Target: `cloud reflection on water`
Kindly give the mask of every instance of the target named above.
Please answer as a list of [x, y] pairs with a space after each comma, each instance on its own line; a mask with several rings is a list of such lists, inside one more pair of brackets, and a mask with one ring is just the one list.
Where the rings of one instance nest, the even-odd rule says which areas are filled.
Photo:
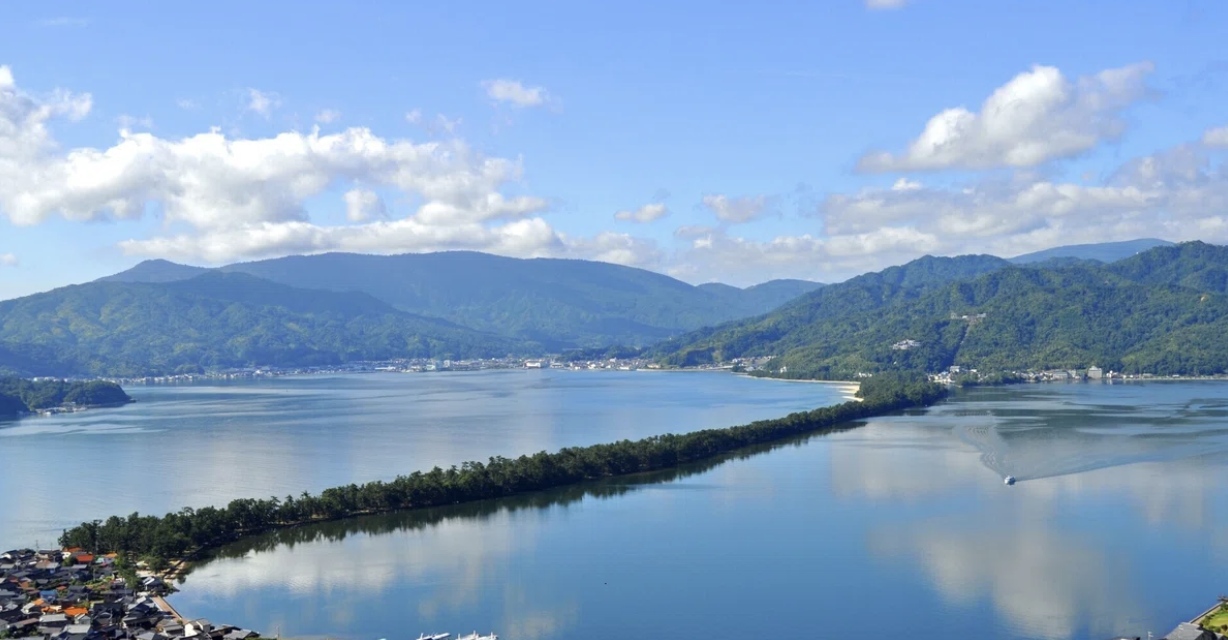
[[[867, 427], [831, 438], [830, 465], [833, 489], [840, 498], [910, 506], [907, 522], [871, 528], [866, 543], [871, 552], [892, 563], [908, 558], [926, 571], [937, 591], [949, 602], [966, 608], [987, 597], [1005, 620], [1023, 636], [1059, 640], [1086, 633], [1094, 637], [1162, 628], [1171, 621], [1138, 619], [1146, 611], [1131, 557], [1116, 555], [1104, 532], [1077, 515], [1080, 510], [1132, 506], [1138, 517], [1125, 519], [1123, 525], [1176, 530], [1207, 543], [1222, 564], [1227, 555], [1228, 532], [1213, 502], [1220, 496], [1226, 467], [1220, 454], [1228, 446], [1222, 402], [1158, 397], [1137, 409], [1117, 403], [1094, 404], [1066, 389], [1040, 389], [1005, 397], [999, 390], [984, 393], [976, 404], [952, 403], [925, 413], [871, 421]], [[970, 487], [980, 500], [975, 517], [962, 509], [950, 514], [949, 501], [965, 499]], [[1005, 488], [998, 478], [1008, 472], [1027, 481]]]
[[1088, 540], [1040, 526], [1012, 528], [986, 528], [977, 523], [955, 518], [924, 523], [912, 530], [882, 529], [872, 532], [869, 542], [871, 550], [887, 558], [909, 557], [925, 569], [937, 590], [950, 602], [968, 607], [987, 595], [1005, 620], [1023, 636], [1059, 640], [1072, 637], [1077, 630], [1088, 627], [1094, 635], [1104, 636], [1129, 630], [1129, 614], [1137, 609], [1137, 596], [1122, 565], [1111, 560], [1095, 540]]

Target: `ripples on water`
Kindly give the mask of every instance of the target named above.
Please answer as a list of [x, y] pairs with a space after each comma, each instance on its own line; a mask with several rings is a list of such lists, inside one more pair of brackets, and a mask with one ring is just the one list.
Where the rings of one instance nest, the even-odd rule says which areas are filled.
[[[1066, 400], [1049, 408], [1036, 407], [1033, 399], [1051, 398], [1049, 390], [1017, 389], [1009, 396], [1012, 407], [985, 400], [985, 417], [951, 415], [957, 437], [980, 450], [982, 463], [1000, 476], [1012, 476], [1020, 482], [1142, 462], [1155, 462], [1221, 454], [1228, 450], [1228, 402], [1221, 397], [1166, 398], [1149, 390], [1164, 390], [1165, 383], [1152, 383], [1161, 386], [1144, 391], [1140, 385], [1079, 385]], [[1194, 390], [1217, 393], [1218, 386], [1194, 385]], [[1138, 402], [1145, 393], [1148, 402]]]

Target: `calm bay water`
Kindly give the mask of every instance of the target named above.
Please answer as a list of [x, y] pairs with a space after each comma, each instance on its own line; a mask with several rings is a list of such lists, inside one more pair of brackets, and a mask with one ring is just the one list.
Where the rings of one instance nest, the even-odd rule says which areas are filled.
[[[415, 638], [419, 632], [494, 630], [506, 639], [669, 637], [846, 637], [1103, 639], [1119, 633], [1160, 635], [1210, 605], [1223, 590], [1228, 558], [1228, 466], [1228, 404], [1221, 384], [1035, 386], [971, 391], [931, 410], [869, 421], [865, 427], [664, 474], [459, 507], [368, 518], [282, 532], [238, 544], [190, 574], [173, 601], [183, 611], [296, 637]], [[1004, 471], [1022, 478], [1014, 488], [1002, 484]]]
[[280, 496], [379, 479], [499, 455], [509, 456], [651, 435], [733, 425], [839, 402], [850, 390], [847, 386], [776, 382], [715, 373], [520, 371], [304, 376], [169, 386], [132, 386], [126, 390], [139, 402], [123, 407], [0, 423], [0, 548], [53, 544], [60, 531], [81, 521], [134, 512], [161, 514], [188, 506], [224, 505], [234, 498]]
[[[1214, 602], [1228, 568], [1228, 386], [1185, 382], [1141, 385], [1052, 385], [972, 390], [932, 409], [872, 420], [859, 429], [800, 440], [685, 469], [477, 504], [345, 521], [284, 531], [240, 542], [194, 570], [171, 601], [184, 613], [289, 636], [402, 640], [422, 632], [497, 631], [502, 638], [771, 637], [1047, 638], [1100, 640], [1119, 633], [1157, 637]], [[753, 380], [718, 374], [502, 372], [470, 375], [297, 378], [227, 386], [133, 389], [143, 402], [112, 412], [23, 421], [0, 428], [0, 485], [22, 488], [0, 514], [1, 539], [56, 529], [60, 523], [133, 508], [154, 512], [186, 504], [220, 503], [237, 495], [281, 494], [380, 477], [435, 464], [740, 422], [841, 400], [836, 387]], [[46, 474], [48, 460], [68, 460], [67, 474]], [[1021, 480], [1012, 488], [1001, 483], [1007, 473]]]

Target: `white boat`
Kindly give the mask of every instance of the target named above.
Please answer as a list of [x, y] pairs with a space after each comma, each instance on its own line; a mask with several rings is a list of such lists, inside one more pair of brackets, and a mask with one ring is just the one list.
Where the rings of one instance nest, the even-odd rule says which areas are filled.
[[448, 633], [441, 633], [428, 636], [424, 634], [420, 634], [419, 640], [446, 640], [452, 635]]
[[491, 634], [487, 635], [478, 635], [475, 630], [472, 634], [464, 636], [458, 636], [457, 640], [498, 640], [498, 636], [492, 632]]

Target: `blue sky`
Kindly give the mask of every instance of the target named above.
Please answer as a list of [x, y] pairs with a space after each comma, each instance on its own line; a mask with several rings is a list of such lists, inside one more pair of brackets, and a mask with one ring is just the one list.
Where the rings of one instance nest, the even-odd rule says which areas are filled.
[[1007, 256], [1061, 244], [1147, 237], [1228, 241], [1228, 173], [1221, 165], [1228, 132], [1228, 47], [1222, 41], [1228, 3], [1211, 0], [1048, 2], [834, 0], [821, 3], [624, 3], [601, 9], [578, 3], [230, 3], [155, 6], [148, 3], [7, 3], [0, 48], [0, 299], [97, 278], [153, 256], [202, 265], [320, 251], [400, 252], [457, 249], [604, 260], [662, 271], [692, 282], [719, 280], [743, 286], [779, 276], [831, 281], [924, 255], [989, 252]]

